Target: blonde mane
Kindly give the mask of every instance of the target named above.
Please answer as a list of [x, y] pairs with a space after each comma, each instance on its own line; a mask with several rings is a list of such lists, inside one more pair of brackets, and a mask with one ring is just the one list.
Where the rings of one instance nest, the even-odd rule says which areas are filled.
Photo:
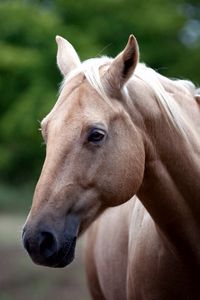
[[[176, 102], [173, 98], [164, 88], [161, 82], [161, 79], [164, 78], [170, 81], [180, 88], [183, 89], [186, 94], [194, 95], [199, 93], [199, 91], [191, 81], [185, 80], [174, 80], [168, 79], [164, 77], [152, 69], [141, 63], [138, 63], [134, 73], [129, 80], [134, 80], [134, 76], [136, 76], [146, 83], [153, 91], [156, 97], [157, 102], [167, 115], [175, 127], [181, 131], [183, 135], [186, 135], [186, 129], [188, 130], [189, 125], [187, 121], [182, 114], [180, 108]], [[108, 67], [113, 60], [113, 59], [105, 56], [100, 58], [95, 58], [89, 59], [85, 61], [77, 68], [72, 71], [66, 76], [64, 80], [61, 88], [74, 77], [79, 74], [83, 73], [88, 81], [91, 85], [99, 94], [104, 100], [109, 101], [107, 94], [101, 80], [100, 75], [100, 69], [103, 65]], [[127, 89], [125, 84], [124, 89], [126, 95]], [[192, 127], [189, 131], [193, 131]]]

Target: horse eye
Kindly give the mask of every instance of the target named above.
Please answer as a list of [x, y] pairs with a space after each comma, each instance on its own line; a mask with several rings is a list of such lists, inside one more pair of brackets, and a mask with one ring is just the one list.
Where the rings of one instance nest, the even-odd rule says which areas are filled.
[[102, 141], [103, 141], [106, 135], [105, 131], [101, 129], [95, 129], [97, 128], [93, 129], [92, 129], [88, 136], [88, 141], [93, 143], [97, 144]]

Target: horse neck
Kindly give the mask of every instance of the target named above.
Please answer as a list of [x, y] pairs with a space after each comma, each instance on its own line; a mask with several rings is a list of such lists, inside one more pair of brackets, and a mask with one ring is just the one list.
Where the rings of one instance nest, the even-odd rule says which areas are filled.
[[[200, 265], [200, 253], [199, 249], [200, 239], [200, 207], [199, 203], [200, 189], [199, 178], [200, 180], [200, 168], [199, 164], [200, 150], [200, 143], [192, 136], [187, 138], [176, 128], [170, 122], [168, 118], [160, 109], [151, 91], [151, 96], [143, 98], [133, 93], [134, 103], [131, 114], [134, 122], [138, 122], [137, 126], [141, 125], [140, 127], [144, 137], [146, 156], [144, 179], [138, 195], [143, 204], [149, 212], [162, 233], [165, 239], [178, 251], [183, 255], [190, 257], [195, 257], [195, 261]], [[191, 120], [191, 126], [200, 128], [200, 121], [199, 107], [191, 108], [192, 114], [190, 119], [190, 114], [188, 111], [188, 120]], [[200, 136], [200, 132], [196, 131], [195, 135]], [[129, 94], [134, 91], [130, 87]], [[144, 105], [144, 99], [149, 102]], [[139, 91], [145, 91], [141, 87]], [[134, 108], [136, 112], [132, 113]]]

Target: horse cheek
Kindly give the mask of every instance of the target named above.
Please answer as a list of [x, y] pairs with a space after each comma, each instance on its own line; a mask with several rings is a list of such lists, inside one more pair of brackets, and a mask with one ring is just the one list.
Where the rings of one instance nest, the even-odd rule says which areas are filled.
[[106, 206], [114, 206], [119, 205], [129, 200], [132, 196], [136, 194], [142, 182], [143, 177], [144, 173], [144, 168], [145, 156], [144, 149], [142, 143], [136, 146], [131, 144], [123, 151], [119, 154], [118, 150], [112, 152], [112, 154], [108, 156], [104, 166], [103, 166], [101, 175], [98, 181], [99, 189], [102, 194], [102, 201], [106, 203]]

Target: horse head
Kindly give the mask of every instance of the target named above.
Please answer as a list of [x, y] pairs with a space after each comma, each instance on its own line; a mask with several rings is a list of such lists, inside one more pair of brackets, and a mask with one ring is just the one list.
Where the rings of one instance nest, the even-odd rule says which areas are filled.
[[143, 137], [137, 126], [132, 121], [126, 110], [126, 106], [123, 100], [126, 96], [125, 84], [133, 74], [138, 62], [139, 52], [136, 39], [131, 35], [125, 48], [115, 59], [91, 59], [81, 64], [79, 57], [71, 44], [60, 36], [56, 38], [58, 46], [57, 59], [58, 67], [64, 76], [64, 80], [58, 100], [52, 110], [41, 123], [42, 134], [46, 145], [46, 157], [40, 177], [35, 190], [32, 206], [23, 231], [23, 243], [30, 256], [36, 263], [53, 267], [63, 267], [73, 261], [76, 239], [97, 217], [105, 208], [121, 204], [129, 200], [138, 190], [142, 182], [144, 171], [145, 158]]

